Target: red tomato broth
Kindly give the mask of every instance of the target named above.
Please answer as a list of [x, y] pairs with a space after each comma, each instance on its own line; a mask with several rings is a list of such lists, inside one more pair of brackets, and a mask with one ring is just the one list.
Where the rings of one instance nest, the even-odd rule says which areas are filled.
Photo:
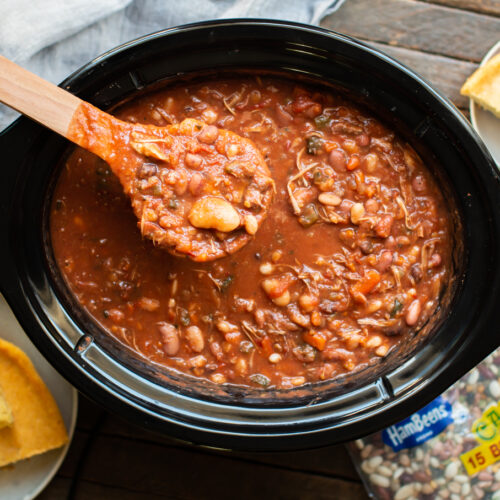
[[[62, 170], [52, 199], [51, 229], [54, 254], [68, 285], [80, 304], [114, 337], [151, 361], [219, 383], [285, 388], [327, 379], [358, 370], [382, 358], [410, 338], [435, 314], [440, 295], [452, 275], [452, 242], [449, 209], [436, 182], [413, 150], [370, 114], [328, 90], [302, 87], [283, 79], [245, 77], [176, 86], [137, 98], [119, 108], [115, 114], [123, 120], [162, 125], [188, 118], [201, 119], [252, 139], [265, 157], [277, 187], [274, 203], [253, 241], [233, 255], [208, 264], [172, 257], [141, 238], [130, 204], [105, 163], [80, 148], [75, 149]], [[198, 326], [203, 336], [203, 348], [189, 340], [188, 327]], [[290, 182], [299, 172], [297, 165], [309, 171]], [[291, 188], [299, 212], [292, 202], [287, 187]], [[177, 344], [168, 343], [177, 335]]]

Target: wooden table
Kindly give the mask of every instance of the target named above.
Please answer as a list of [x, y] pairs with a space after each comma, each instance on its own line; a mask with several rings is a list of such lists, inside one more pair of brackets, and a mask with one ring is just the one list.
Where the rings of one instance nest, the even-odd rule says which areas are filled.
[[[80, 409], [76, 433], [67, 457], [57, 476], [41, 496], [42, 500], [67, 498], [84, 499], [129, 500], [162, 498], [185, 499], [323, 499], [362, 500], [368, 498], [343, 446], [333, 446], [314, 451], [258, 454], [222, 452], [191, 447], [149, 433], [105, 412], [81, 396]], [[441, 0], [425, 1], [403, 0], [347, 0], [337, 12], [324, 20], [322, 26], [357, 37], [388, 53], [423, 75], [447, 96], [467, 115], [468, 101], [459, 94], [459, 88], [491, 46], [500, 39], [500, 0]]]

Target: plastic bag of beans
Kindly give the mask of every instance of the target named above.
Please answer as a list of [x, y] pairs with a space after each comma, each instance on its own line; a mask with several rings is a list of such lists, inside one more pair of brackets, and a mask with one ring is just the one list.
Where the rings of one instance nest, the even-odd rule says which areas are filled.
[[348, 449], [371, 497], [384, 500], [477, 500], [481, 499], [500, 500], [500, 348], [496, 351], [444, 393], [428, 405], [404, 420], [382, 431], [349, 444]]

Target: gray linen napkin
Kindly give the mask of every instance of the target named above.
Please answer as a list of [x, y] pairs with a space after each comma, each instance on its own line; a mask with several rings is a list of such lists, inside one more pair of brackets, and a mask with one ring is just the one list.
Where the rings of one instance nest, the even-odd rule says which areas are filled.
[[[143, 35], [172, 26], [209, 19], [247, 17], [280, 19], [315, 24], [325, 15], [339, 6], [344, 0], [146, 0], [1, 0], [0, 5], [0, 53], [46, 79], [57, 84], [75, 70], [98, 55], [122, 43]], [[0, 131], [19, 114], [0, 104]]]

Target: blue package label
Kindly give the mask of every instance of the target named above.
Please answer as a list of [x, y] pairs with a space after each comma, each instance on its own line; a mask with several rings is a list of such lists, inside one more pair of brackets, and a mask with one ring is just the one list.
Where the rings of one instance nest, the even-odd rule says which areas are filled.
[[452, 415], [452, 408], [449, 402], [440, 396], [423, 408], [406, 419], [382, 431], [382, 436], [384, 443], [391, 447], [395, 451], [411, 448], [421, 444], [438, 435], [450, 424], [454, 421]]

